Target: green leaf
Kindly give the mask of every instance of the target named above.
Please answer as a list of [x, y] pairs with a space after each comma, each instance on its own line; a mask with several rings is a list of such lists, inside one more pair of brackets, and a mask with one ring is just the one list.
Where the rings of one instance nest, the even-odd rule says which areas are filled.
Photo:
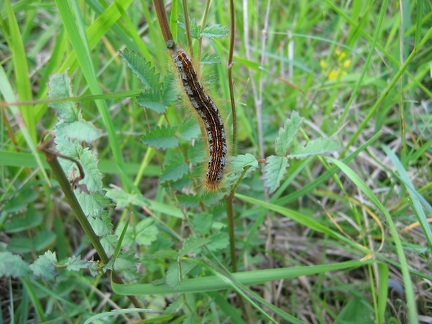
[[82, 260], [80, 256], [77, 257], [73, 256], [71, 257], [69, 257], [65, 264], [68, 271], [72, 271], [77, 272], [83, 269], [88, 269], [90, 262], [86, 260]]
[[92, 277], [94, 277], [102, 275], [103, 273], [99, 265], [95, 262], [90, 262], [88, 268], [89, 271]]
[[192, 236], [191, 236], [183, 242], [184, 246], [179, 252], [179, 257], [182, 257], [191, 252], [199, 248], [210, 241], [208, 238], [199, 238]]
[[39, 257], [34, 263], [30, 265], [30, 268], [36, 278], [42, 277], [44, 279], [49, 281], [53, 281], [57, 275], [55, 268], [57, 261], [55, 253], [48, 251], [43, 255], [39, 256]]
[[339, 144], [331, 138], [317, 138], [319, 139], [312, 140], [305, 144], [305, 142], [298, 144], [294, 145], [292, 150], [288, 157], [289, 158], [304, 158], [313, 155], [326, 154], [324, 153], [334, 152], [340, 149]]
[[145, 87], [158, 91], [160, 89], [159, 74], [156, 73], [154, 68], [152, 67], [150, 62], [146, 62], [145, 58], [144, 58], [139, 54], [126, 50], [119, 53], [123, 60], [138, 78]]
[[233, 173], [242, 173], [245, 168], [249, 167], [248, 172], [249, 173], [257, 169], [258, 167], [258, 162], [256, 158], [251, 154], [248, 153], [243, 155], [238, 155], [231, 158], [229, 162], [229, 171]]
[[287, 157], [275, 156], [271, 156], [266, 159], [266, 163], [264, 169], [264, 185], [269, 189], [269, 193], [273, 193], [279, 186], [280, 182], [283, 178], [288, 166], [289, 166]]
[[349, 301], [344, 307], [338, 315], [334, 323], [337, 324], [354, 323], [371, 324], [375, 323], [374, 319], [374, 311], [373, 307], [369, 304], [365, 298], [355, 297]]
[[171, 261], [167, 270], [166, 275], [165, 282], [167, 286], [173, 289], [175, 289], [180, 286], [180, 274], [179, 265], [177, 260], [172, 260], [174, 261]]
[[112, 225], [110, 217], [108, 217], [108, 213], [106, 211], [102, 211], [100, 216], [105, 215], [105, 217], [88, 217], [88, 220], [97, 236], [104, 236], [110, 234], [112, 231]]
[[138, 278], [137, 268], [138, 266], [138, 262], [132, 252], [124, 252], [126, 253], [121, 253], [116, 259], [114, 263], [114, 268], [117, 272], [122, 273], [123, 277], [124, 275], [127, 280], [134, 280]]
[[227, 233], [225, 232], [216, 232], [218, 233], [214, 233], [209, 237], [210, 241], [206, 246], [211, 251], [223, 250], [227, 248], [229, 244], [229, 238]]
[[93, 194], [99, 192], [103, 189], [102, 177], [103, 177], [102, 173], [98, 170], [98, 160], [94, 153], [87, 148], [83, 148], [80, 154], [79, 159], [82, 165], [85, 175], [84, 179], [79, 182], [80, 184], [84, 184], [89, 192]]
[[8, 243], [7, 248], [8, 251], [15, 253], [19, 253], [21, 254], [31, 252], [33, 251], [33, 244], [32, 240], [26, 237], [12, 237]]
[[201, 201], [202, 201], [200, 196], [199, 195], [195, 195], [181, 194], [182, 195], [178, 195], [177, 198], [180, 204], [185, 207], [188, 208], [192, 208], [198, 206]]
[[189, 24], [191, 35], [191, 37], [195, 39], [199, 39], [200, 35], [200, 25], [199, 27], [195, 19], [190, 19], [190, 24]]
[[179, 130], [179, 139], [186, 141], [190, 141], [199, 137], [201, 133], [200, 128], [198, 124], [195, 120], [191, 119], [187, 121], [180, 125]]
[[[200, 28], [197, 24], [196, 20], [193, 18], [191, 19], [189, 19], [189, 25], [191, 36], [191, 37], [195, 39], [199, 39], [200, 35]], [[178, 25], [185, 30], [186, 30], [185, 22], [183, 17], [179, 17], [178, 20]]]
[[[73, 141], [69, 138], [65, 136], [64, 137], [65, 131], [64, 129], [68, 127], [68, 124], [63, 122], [58, 122], [54, 128], [54, 132], [56, 136], [54, 140], [57, 150], [62, 154], [74, 158], [78, 158], [83, 148], [79, 142]], [[74, 162], [63, 159], [60, 159], [60, 162], [66, 173], [68, 169]]]
[[204, 28], [205, 29], [201, 32], [201, 36], [202, 36], [209, 38], [213, 38], [211, 37], [218, 38], [224, 37], [228, 35], [228, 31], [225, 27], [220, 25], [221, 24], [213, 24], [215, 25], [210, 25]]
[[13, 254], [9, 252], [0, 252], [0, 277], [4, 276], [7, 277], [20, 278], [27, 277], [30, 271], [30, 267], [26, 262], [22, 260], [20, 256]]
[[411, 199], [411, 203], [415, 212], [418, 221], [422, 229], [427, 242], [428, 242], [429, 250], [430, 252], [432, 249], [432, 233], [429, 221], [428, 220], [427, 215], [432, 214], [432, 208], [430, 204], [415, 187], [414, 183], [411, 181], [411, 177], [405, 168], [403, 164], [399, 159], [395, 153], [387, 146], [383, 146], [384, 151], [390, 159], [392, 163], [395, 167], [397, 173], [395, 174], [405, 186]]
[[[159, 231], [154, 223], [154, 220], [150, 218], [147, 218], [142, 220], [137, 224], [133, 226], [129, 226], [126, 231], [125, 235], [122, 242], [122, 246], [130, 246], [136, 243], [142, 245], [149, 245], [156, 240], [159, 233]], [[116, 231], [116, 235], [120, 235], [119, 234], [124, 226], [123, 222], [118, 224]]]
[[177, 313], [184, 305], [184, 298], [178, 298], [174, 300], [163, 310], [162, 314], [167, 315], [169, 315]]
[[[51, 99], [56, 99], [69, 98], [73, 97], [72, 89], [71, 88], [70, 79], [67, 75], [67, 72], [62, 74], [53, 74], [50, 78], [48, 85], [49, 89], [48, 96]], [[71, 101], [66, 102], [50, 103], [50, 107], [56, 110], [58, 115], [60, 119], [68, 123], [74, 122], [82, 119], [82, 115], [77, 108], [75, 103]]]
[[29, 210], [24, 217], [13, 217], [4, 227], [4, 231], [7, 233], [15, 233], [20, 232], [27, 229], [33, 228], [41, 224], [42, 220], [42, 214], [33, 210]]
[[210, 230], [213, 223], [213, 215], [209, 213], [201, 213], [194, 215], [192, 222], [193, 228], [194, 226], [195, 231], [201, 234], [207, 234]]
[[216, 54], [209, 54], [207, 53], [201, 57], [201, 63], [204, 64], [220, 64], [221, 62], [220, 56]]
[[282, 156], [286, 155], [289, 147], [292, 142], [297, 134], [300, 128], [302, 122], [302, 118], [298, 114], [295, 110], [291, 115], [291, 119], [285, 119], [284, 127], [279, 129], [278, 135], [275, 140], [275, 151], [277, 155]]
[[171, 250], [159, 250], [152, 254], [146, 257], [149, 257], [147, 258], [162, 259], [166, 259], [164, 258], [172, 259], [176, 259], [178, 258], [178, 254], [177, 251]]
[[170, 187], [175, 191], [180, 191], [184, 189], [184, 188], [188, 188], [192, 185], [193, 181], [192, 182], [192, 177], [191, 173], [189, 173], [185, 175], [185, 176], [178, 180], [170, 182]]
[[136, 100], [137, 100], [136, 103], [141, 106], [152, 110], [159, 114], [161, 114], [165, 113], [166, 107], [166, 105], [162, 102], [159, 91], [147, 91], [143, 93], [142, 93], [138, 96]]
[[[101, 137], [101, 131], [99, 130], [91, 123], [83, 120], [79, 120], [68, 124], [64, 127], [62, 136], [65, 136], [72, 140], [75, 140], [81, 142], [85, 142], [89, 144], [95, 141]], [[56, 134], [59, 135], [61, 134]]]
[[94, 193], [90, 195], [86, 193], [79, 190], [73, 190], [86, 216], [89, 217], [89, 216], [96, 217], [101, 215], [103, 209], [109, 206], [109, 201], [106, 197], [99, 193]]
[[229, 159], [228, 171], [224, 180], [223, 185], [224, 188], [233, 186], [238, 180], [245, 168], [247, 170], [243, 176], [246, 176], [255, 170], [258, 166], [258, 161], [253, 155], [248, 153], [249, 154], [235, 156]]
[[165, 106], [169, 106], [178, 99], [178, 88], [173, 84], [175, 79], [174, 74], [170, 73], [171, 74], [166, 75], [163, 80], [161, 92], [163, 102]]
[[111, 234], [103, 237], [100, 240], [104, 250], [105, 250], [106, 254], [110, 257], [114, 254], [116, 247], [118, 243], [118, 237], [115, 235]]
[[132, 229], [131, 227], [127, 230], [133, 230], [136, 236], [135, 237], [135, 242], [140, 245], [149, 245], [154, 241], [157, 239], [157, 235], [159, 234], [159, 231], [157, 227], [154, 223], [154, 219], [148, 218], [141, 221], [135, 226]]
[[195, 143], [195, 145], [189, 147], [188, 149], [188, 153], [187, 155], [191, 164], [195, 166], [196, 165], [201, 164], [206, 158], [206, 150], [207, 150], [204, 143], [200, 140]]
[[25, 185], [16, 191], [11, 195], [6, 195], [2, 203], [6, 202], [4, 206], [2, 206], [2, 212], [7, 213], [24, 212], [27, 208], [29, 206], [38, 199], [39, 195], [37, 190], [34, 190], [33, 186], [29, 185]]
[[187, 164], [180, 158], [181, 159], [175, 159], [171, 160], [167, 166], [165, 166], [164, 170], [163, 170], [159, 180], [160, 183], [163, 183], [167, 181], [175, 181], [181, 178], [190, 171]]
[[33, 250], [36, 251], [41, 251], [47, 249], [50, 245], [54, 243], [57, 237], [55, 233], [49, 230], [42, 230], [42, 231], [38, 233], [35, 237], [32, 238]]
[[176, 130], [173, 128], [165, 126], [157, 127], [145, 133], [141, 138], [144, 144], [149, 145], [158, 149], [163, 149], [172, 148], [178, 146], [178, 140], [175, 136]]
[[111, 199], [116, 203], [116, 207], [119, 208], [123, 208], [129, 206], [130, 204], [141, 207], [147, 207], [149, 204], [147, 200], [140, 194], [131, 194], [124, 191], [123, 189], [119, 188], [116, 188], [112, 189], [107, 189], [106, 195], [105, 196]]

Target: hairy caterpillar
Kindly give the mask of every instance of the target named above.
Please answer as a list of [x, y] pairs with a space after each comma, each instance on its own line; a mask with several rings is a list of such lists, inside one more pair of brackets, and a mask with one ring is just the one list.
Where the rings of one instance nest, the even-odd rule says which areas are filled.
[[218, 108], [214, 102], [205, 91], [202, 84], [199, 80], [191, 59], [184, 50], [177, 46], [174, 41], [169, 40], [166, 44], [170, 52], [183, 86], [184, 91], [190, 103], [196, 111], [200, 121], [201, 131], [206, 140], [209, 154], [207, 168], [204, 185], [207, 190], [214, 191], [218, 189], [223, 178], [227, 161], [227, 143], [224, 124]]

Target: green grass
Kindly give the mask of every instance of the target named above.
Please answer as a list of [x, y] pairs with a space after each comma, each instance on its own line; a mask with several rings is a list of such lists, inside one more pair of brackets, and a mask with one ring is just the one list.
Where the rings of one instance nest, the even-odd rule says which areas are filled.
[[[432, 94], [431, 87], [432, 4], [426, 1], [402, 2], [271, 1], [234, 1], [236, 22], [232, 75], [237, 117], [235, 151], [239, 157], [231, 159], [230, 172], [246, 164], [249, 168], [227, 200], [222, 194], [201, 195], [200, 183], [190, 180], [201, 176], [204, 146], [197, 138], [199, 130], [183, 100], [169, 102], [170, 94], [164, 93], [168, 106], [162, 115], [136, 104], [136, 97], [146, 90], [132, 69], [144, 68], [141, 61], [130, 69], [118, 53], [135, 52], [156, 69], [145, 72], [143, 77], [167, 80], [174, 69], [151, 1], [60, 1], [44, 2], [6, 0], [1, 2], [0, 133], [0, 260], [2, 312], [0, 322], [123, 322], [145, 318], [148, 322], [187, 323], [254, 323], [258, 322], [331, 323], [414, 323], [432, 318], [430, 256], [432, 244], [431, 217]], [[202, 78], [228, 121], [227, 136], [233, 138], [228, 76], [229, 36], [193, 42], [194, 55], [217, 54], [222, 64], [204, 65]], [[213, 1], [206, 16], [206, 1], [188, 1], [188, 16], [199, 24], [230, 26], [229, 5], [222, 1]], [[48, 159], [56, 154], [51, 146], [44, 154], [37, 148], [44, 129], [56, 130], [56, 143], [64, 155], [75, 157], [85, 168], [85, 179], [80, 182], [72, 161], [58, 158], [66, 173]], [[166, 11], [173, 36], [182, 47], [188, 47], [184, 30], [176, 22], [183, 13], [182, 1], [174, 1]], [[68, 145], [58, 121], [78, 114], [73, 144]], [[282, 130], [288, 118], [294, 119], [293, 110], [303, 118], [299, 133], [289, 137], [290, 128]], [[322, 137], [329, 137], [339, 143], [339, 151], [323, 154], [327, 147], [316, 147]], [[237, 267], [233, 269], [228, 224], [233, 220]], [[66, 86], [62, 86], [53, 75], [67, 73]], [[87, 140], [95, 128], [100, 136], [96, 141]], [[79, 190], [71, 191], [69, 181], [76, 179]], [[285, 173], [274, 165], [290, 164]], [[99, 162], [93, 169], [92, 152]], [[310, 146], [300, 151], [302, 140]], [[66, 95], [56, 96], [55, 91], [65, 91]], [[179, 91], [179, 84], [167, 88]]]

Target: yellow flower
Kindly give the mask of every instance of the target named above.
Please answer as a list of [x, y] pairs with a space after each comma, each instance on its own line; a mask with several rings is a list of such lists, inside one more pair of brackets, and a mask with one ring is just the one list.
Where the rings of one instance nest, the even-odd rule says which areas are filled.
[[323, 74], [326, 75], [329, 80], [334, 80], [343, 75], [347, 75], [347, 69], [351, 66], [352, 60], [350, 59], [346, 59], [347, 55], [346, 53], [342, 51], [338, 48], [336, 48], [333, 55], [335, 60], [335, 67], [329, 68], [329, 63], [328, 63], [322, 59], [320, 61], [320, 66], [323, 70]]
[[323, 69], [327, 69], [328, 68], [328, 64], [325, 60], [324, 62], [324, 59], [321, 59], [320, 61], [320, 65]]

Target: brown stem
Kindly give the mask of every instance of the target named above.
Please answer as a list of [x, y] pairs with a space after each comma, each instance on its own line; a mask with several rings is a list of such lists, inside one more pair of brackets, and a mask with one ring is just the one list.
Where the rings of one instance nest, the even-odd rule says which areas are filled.
[[158, 19], [159, 23], [165, 42], [169, 41], [167, 40], [172, 40], [173, 38], [169, 25], [166, 15], [166, 12], [163, 0], [153, 0], [154, 5], [155, 9]]
[[231, 154], [234, 156], [236, 153], [236, 127], [237, 129], [236, 122], [237, 124], [236, 117], [235, 100], [234, 95], [233, 84], [232, 73], [233, 59], [233, 55], [235, 36], [235, 25], [234, 4], [234, 0], [230, 0], [230, 12], [231, 20], [230, 27], [231, 31], [229, 52], [228, 59], [228, 79], [230, 95], [231, 106], [232, 114], [232, 132], [233, 130], [232, 143]]

